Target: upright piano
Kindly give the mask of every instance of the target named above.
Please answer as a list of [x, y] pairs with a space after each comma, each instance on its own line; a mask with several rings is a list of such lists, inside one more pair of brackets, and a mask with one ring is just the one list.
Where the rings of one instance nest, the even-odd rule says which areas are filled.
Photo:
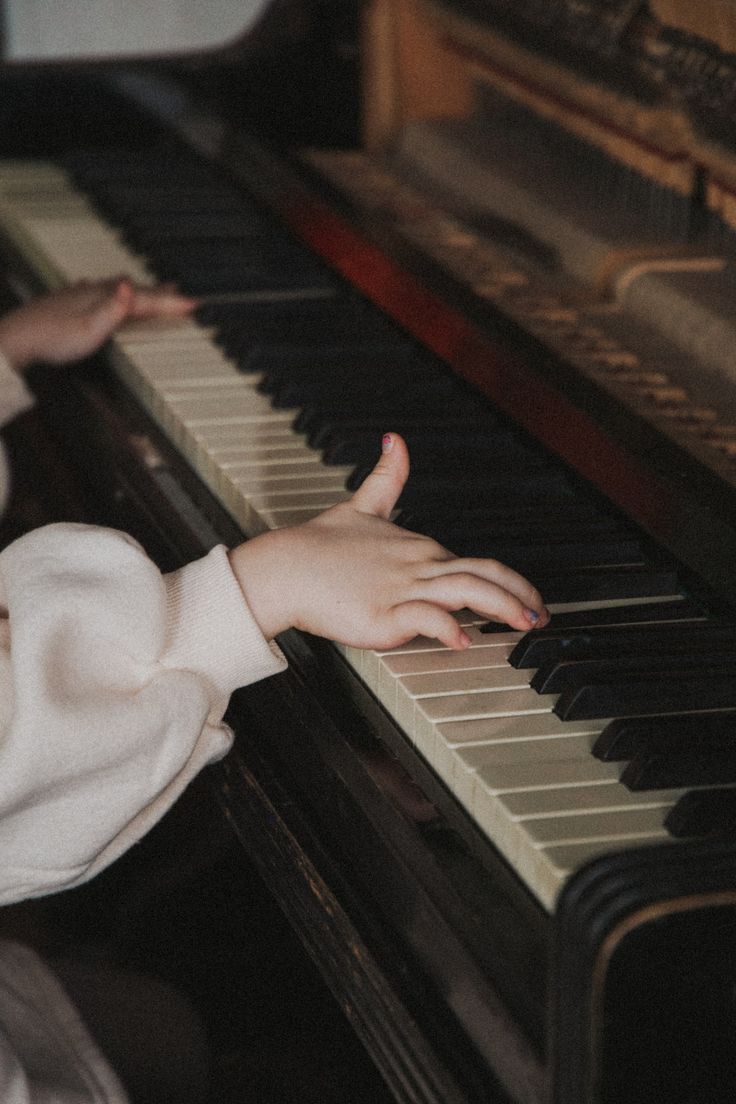
[[166, 569], [223, 541], [302, 521], [350, 495], [375, 460], [384, 429], [407, 437], [414, 466], [395, 519], [464, 555], [498, 557], [536, 582], [553, 614], [550, 628], [526, 636], [462, 610], [472, 647], [457, 655], [424, 638], [388, 652], [358, 651], [290, 632], [282, 638], [290, 670], [234, 696], [235, 749], [211, 774], [224, 814], [323, 975], [396, 1101], [414, 1104], [600, 1104], [730, 1102], [736, 1093], [736, 286], [736, 14], [718, 0], [460, 0], [371, 0], [365, 3], [276, 3], [238, 55], [199, 63], [4, 74], [0, 224], [17, 294], [120, 271], [144, 283], [170, 279], [202, 301], [191, 321], [130, 326], [111, 342], [105, 366], [82, 366], [71, 381], [38, 377], [39, 404], [51, 435], [88, 494], [86, 518], [132, 530]]

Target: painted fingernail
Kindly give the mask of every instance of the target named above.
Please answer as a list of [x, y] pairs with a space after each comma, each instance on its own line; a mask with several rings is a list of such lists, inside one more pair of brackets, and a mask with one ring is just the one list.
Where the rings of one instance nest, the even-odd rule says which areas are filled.
[[535, 611], [530, 609], [526, 609], [525, 612], [528, 619], [534, 624], [539, 620], [539, 614]]
[[382, 452], [386, 453], [390, 451], [393, 447], [394, 441], [393, 435], [389, 433], [383, 435], [382, 442]]
[[461, 647], [466, 648], [471, 645], [471, 638], [461, 629], [460, 638]]

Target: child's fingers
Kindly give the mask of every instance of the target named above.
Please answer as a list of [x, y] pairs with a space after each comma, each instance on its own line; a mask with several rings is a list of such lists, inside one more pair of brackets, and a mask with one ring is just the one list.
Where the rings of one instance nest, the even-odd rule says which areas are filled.
[[[490, 619], [501, 622], [519, 630], [526, 631], [533, 627], [546, 623], [547, 613], [540, 600], [535, 606], [528, 600], [523, 600], [500, 585], [471, 573], [457, 572], [435, 577], [422, 583], [417, 591], [421, 599], [435, 603], [447, 610], [469, 608]], [[533, 594], [533, 589], [529, 584], [528, 588]]]
[[179, 294], [174, 285], [167, 284], [154, 288], [135, 288], [130, 310], [130, 318], [144, 318], [155, 316], [171, 315], [175, 316], [187, 314], [196, 306], [196, 299]]
[[389, 617], [390, 626], [393, 631], [393, 638], [388, 646], [397, 646], [419, 636], [437, 640], [456, 651], [466, 648], [470, 642], [465, 632], [452, 615], [434, 603], [417, 600], [403, 603], [393, 608]]
[[530, 581], [510, 567], [494, 559], [466, 558], [452, 558], [447, 560], [437, 561], [423, 568], [423, 577], [429, 579], [456, 574], [485, 581], [501, 589], [517, 599], [525, 608], [533, 611], [540, 615], [546, 614], [543, 598]]
[[386, 519], [389, 518], [402, 491], [409, 474], [409, 457], [405, 442], [397, 433], [387, 433], [383, 437], [381, 458], [351, 499], [352, 506], [358, 511]]
[[[85, 312], [86, 316], [87, 338], [82, 338], [92, 348], [103, 343], [129, 315], [134, 290], [128, 281], [122, 279], [111, 283], [109, 287], [103, 286], [90, 290], [100, 297], [98, 303], [90, 305]], [[83, 325], [78, 325], [80, 335], [84, 334]], [[84, 324], [84, 314], [80, 320]]]

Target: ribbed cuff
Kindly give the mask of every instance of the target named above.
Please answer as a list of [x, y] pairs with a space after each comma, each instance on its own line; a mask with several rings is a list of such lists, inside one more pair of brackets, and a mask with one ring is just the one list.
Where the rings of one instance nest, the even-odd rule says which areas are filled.
[[4, 425], [13, 418], [30, 408], [34, 402], [33, 396], [27, 387], [21, 374], [14, 370], [4, 355], [0, 351], [0, 425]]
[[227, 697], [236, 689], [284, 670], [288, 664], [276, 643], [266, 641], [247, 605], [241, 589], [231, 569], [225, 547], [218, 546], [204, 557], [164, 577], [167, 593], [168, 620], [167, 645], [162, 661], [167, 667], [198, 671], [210, 680], [217, 695]]

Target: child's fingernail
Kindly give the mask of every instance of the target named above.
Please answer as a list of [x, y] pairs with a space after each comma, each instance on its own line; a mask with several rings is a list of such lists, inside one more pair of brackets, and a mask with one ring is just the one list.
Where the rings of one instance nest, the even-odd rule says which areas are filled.
[[465, 648], [469, 647], [471, 644], [471, 639], [468, 634], [461, 630], [460, 637], [460, 642], [462, 647]]
[[391, 451], [394, 443], [393, 435], [389, 433], [383, 435], [382, 442], [382, 452], [386, 453], [387, 452]]
[[526, 609], [525, 612], [528, 619], [534, 624], [539, 620], [539, 614], [535, 611], [530, 609]]

